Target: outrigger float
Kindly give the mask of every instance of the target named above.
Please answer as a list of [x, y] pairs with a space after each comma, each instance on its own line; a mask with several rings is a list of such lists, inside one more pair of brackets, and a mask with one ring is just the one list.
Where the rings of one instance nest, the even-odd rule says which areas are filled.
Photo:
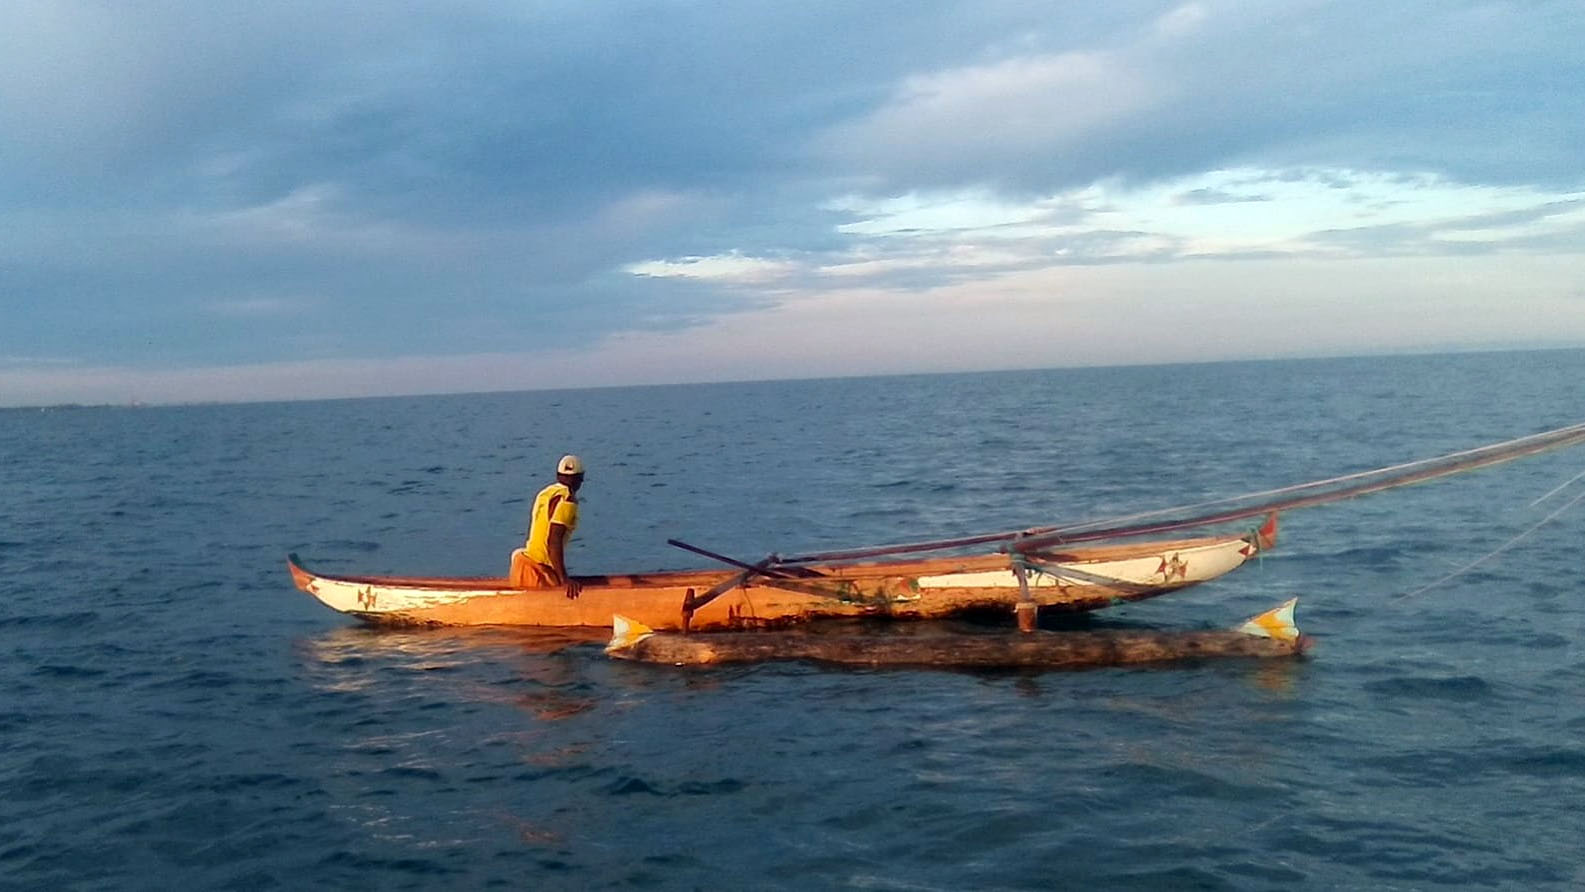
[[660, 632], [626, 617], [614, 617], [613, 636], [604, 651], [612, 658], [680, 666], [697, 666], [770, 661], [799, 661], [863, 667], [896, 667], [1074, 669], [1206, 659], [1294, 657], [1306, 652], [1313, 640], [1299, 633], [1292, 616], [1297, 599], [1292, 599], [1229, 630], [1187, 631], [1037, 631], [1030, 634], [1001, 633], [937, 635], [809, 634], [806, 630], [725, 632], [707, 635], [688, 635]]
[[558, 589], [514, 588], [506, 578], [430, 578], [334, 575], [311, 571], [293, 554], [287, 561], [296, 586], [331, 608], [370, 622], [393, 624], [579, 626], [610, 627], [613, 615], [622, 614], [657, 630], [706, 630], [785, 625], [823, 618], [877, 616], [904, 619], [940, 618], [971, 611], [1011, 611], [1022, 603], [1032, 624], [1034, 611], [1077, 612], [1153, 597], [1227, 574], [1276, 542], [1277, 523], [1275, 514], [1257, 530], [1244, 534], [983, 555], [879, 562], [792, 563], [771, 559], [748, 565], [680, 543], [673, 543], [733, 564], [737, 569], [684, 571], [574, 577], [583, 585], [580, 597], [567, 600]]

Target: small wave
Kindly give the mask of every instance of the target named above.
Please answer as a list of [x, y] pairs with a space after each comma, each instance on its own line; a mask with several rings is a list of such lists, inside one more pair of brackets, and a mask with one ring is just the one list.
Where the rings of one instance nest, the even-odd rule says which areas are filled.
[[1128, 870], [1123, 872], [1103, 874], [1101, 886], [1112, 888], [1157, 889], [1197, 889], [1210, 890], [1232, 888], [1216, 875], [1197, 868], [1180, 867], [1157, 870]]
[[35, 625], [73, 627], [85, 625], [98, 621], [100, 614], [95, 611], [79, 611], [70, 613], [52, 614], [30, 614], [7, 617], [0, 617], [0, 628], [11, 626], [24, 627]]
[[1475, 755], [1466, 752], [1443, 750], [1415, 750], [1383, 756], [1361, 759], [1360, 764], [1381, 769], [1387, 776], [1380, 782], [1390, 786], [1424, 787], [1429, 786], [1450, 786], [1475, 777], [1492, 768], [1492, 761], [1483, 754]]
[[1366, 683], [1363, 687], [1367, 692], [1395, 697], [1460, 701], [1471, 701], [1485, 699], [1492, 695], [1492, 686], [1483, 679], [1475, 676], [1457, 676], [1446, 678], [1406, 677], [1389, 679]]
[[359, 540], [330, 540], [309, 545], [301, 544], [294, 546], [292, 550], [320, 549], [326, 552], [351, 551], [370, 553], [380, 550], [381, 546], [378, 542]]
[[1170, 791], [1174, 794], [1218, 800], [1245, 802], [1274, 798], [1278, 793], [1266, 787], [1242, 783], [1191, 769], [1133, 762], [1110, 765], [1101, 772], [1104, 776], [1146, 789]]
[[460, 872], [433, 859], [407, 858], [391, 859], [370, 857], [345, 850], [339, 850], [319, 861], [321, 867], [351, 868], [360, 878], [373, 871], [382, 870], [423, 875], [442, 875]]
[[875, 508], [865, 509], [849, 512], [843, 515], [843, 519], [853, 520], [912, 516], [918, 513], [917, 509], [908, 507], [895, 507], [893, 508]]
[[1541, 778], [1560, 777], [1577, 778], [1585, 774], [1585, 749], [1577, 748], [1540, 748], [1496, 757], [1495, 761], [1510, 772]]
[[194, 670], [158, 682], [150, 686], [154, 690], [222, 689], [237, 683], [240, 679], [236, 676], [225, 672], [205, 670]]
[[384, 769], [380, 773], [385, 776], [407, 779], [417, 779], [435, 781], [443, 780], [443, 775], [436, 770], [419, 766], [405, 766], [399, 765]]
[[606, 787], [604, 791], [609, 795], [620, 796], [639, 794], [646, 794], [660, 796], [666, 795], [658, 789], [640, 778], [624, 776]]
[[206, 786], [211, 790], [220, 793], [229, 793], [258, 788], [284, 788], [303, 784], [303, 779], [280, 773], [250, 773], [227, 775], [217, 778]]
[[55, 664], [44, 664], [35, 668], [32, 674], [36, 676], [56, 678], [90, 678], [102, 676], [106, 674], [105, 670], [71, 665]]
[[712, 782], [688, 781], [669, 789], [663, 786], [652, 784], [639, 777], [624, 775], [605, 787], [604, 792], [614, 796], [642, 794], [662, 797], [724, 795], [738, 792], [746, 787], [743, 782], [730, 778]]

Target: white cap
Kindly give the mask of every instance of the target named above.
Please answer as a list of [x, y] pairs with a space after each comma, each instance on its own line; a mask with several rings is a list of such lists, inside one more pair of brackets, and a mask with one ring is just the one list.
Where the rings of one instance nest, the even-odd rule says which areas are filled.
[[558, 461], [557, 470], [557, 474], [579, 475], [584, 473], [584, 468], [581, 459], [575, 455], [569, 454], [564, 456]]

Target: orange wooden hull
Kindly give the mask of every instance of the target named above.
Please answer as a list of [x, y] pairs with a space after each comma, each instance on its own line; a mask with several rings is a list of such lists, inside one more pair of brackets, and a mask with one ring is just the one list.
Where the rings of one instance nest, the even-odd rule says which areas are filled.
[[[580, 598], [568, 600], [560, 589], [514, 588], [506, 577], [444, 578], [337, 576], [309, 571], [293, 555], [287, 562], [296, 586], [332, 608], [371, 622], [401, 624], [611, 627], [613, 615], [622, 614], [660, 631], [684, 628], [684, 604], [739, 575], [731, 569], [578, 577], [584, 586]], [[792, 580], [753, 576], [688, 614], [687, 627], [698, 630], [790, 624], [828, 617], [936, 618], [977, 610], [1011, 610], [1023, 594], [1006, 555], [988, 555], [809, 567], [813, 575]], [[1081, 547], [1044, 556], [1029, 578], [1029, 596], [1045, 611], [1088, 611], [1156, 596], [1232, 572], [1273, 541], [1274, 527], [1256, 534]]]

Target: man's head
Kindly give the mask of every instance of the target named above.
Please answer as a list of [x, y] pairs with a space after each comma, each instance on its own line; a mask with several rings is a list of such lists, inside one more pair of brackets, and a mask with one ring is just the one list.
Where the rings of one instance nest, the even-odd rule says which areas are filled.
[[557, 465], [557, 481], [575, 491], [581, 486], [584, 478], [584, 467], [580, 458], [575, 455], [570, 454], [562, 456]]

